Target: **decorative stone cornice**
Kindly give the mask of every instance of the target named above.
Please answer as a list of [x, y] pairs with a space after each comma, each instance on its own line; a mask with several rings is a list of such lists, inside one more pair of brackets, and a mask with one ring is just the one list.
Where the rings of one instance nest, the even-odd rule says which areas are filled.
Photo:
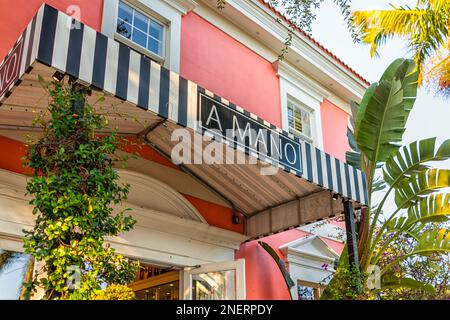
[[162, 0], [167, 3], [174, 8], [182, 13], [182, 14], [186, 14], [188, 12], [192, 10], [198, 5], [196, 1], [192, 0]]

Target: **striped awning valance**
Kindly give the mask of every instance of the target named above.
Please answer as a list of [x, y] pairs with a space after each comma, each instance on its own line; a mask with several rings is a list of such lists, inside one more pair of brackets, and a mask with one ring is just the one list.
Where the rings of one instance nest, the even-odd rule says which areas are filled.
[[[125, 45], [108, 37], [81, 23], [74, 23], [71, 17], [45, 4], [34, 17], [0, 66], [0, 99], [7, 95], [11, 88], [33, 63], [37, 61], [78, 79], [82, 82], [108, 92], [141, 108], [147, 110], [180, 126], [198, 130], [197, 121], [201, 119], [199, 104], [201, 96], [216, 102], [224, 110], [220, 112], [228, 112], [244, 117], [252, 122], [252, 126], [264, 128], [283, 139], [294, 148], [290, 156], [299, 158], [290, 164], [282, 161], [275, 162], [279, 167], [291, 174], [357, 202], [363, 205], [367, 204], [367, 190], [365, 177], [363, 173], [287, 132], [248, 112], [243, 108], [234, 104], [167, 69]], [[249, 146], [245, 146], [245, 150], [248, 154], [258, 157], [262, 156], [257, 152], [253, 152]], [[274, 159], [264, 157], [269, 161]]]

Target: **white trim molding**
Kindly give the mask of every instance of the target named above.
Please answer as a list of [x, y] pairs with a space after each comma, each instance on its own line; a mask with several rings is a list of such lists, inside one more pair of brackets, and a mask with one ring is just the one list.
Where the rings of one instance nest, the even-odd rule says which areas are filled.
[[168, 185], [156, 179], [134, 171], [118, 169], [119, 178], [130, 185], [130, 191], [128, 195], [127, 204], [133, 205], [139, 208], [158, 210], [181, 218], [188, 219], [204, 223], [208, 223], [193, 205], [184, 197], [174, 189]]
[[190, 11], [192, 10], [198, 5], [196, 1], [192, 0], [162, 0], [166, 2], [174, 8], [178, 10], [181, 14], [185, 14]]
[[185, 300], [192, 300], [192, 279], [193, 275], [199, 274], [235, 270], [234, 274], [235, 280], [234, 284], [235, 286], [235, 296], [236, 300], [246, 300], [246, 290], [245, 267], [245, 259], [239, 259], [235, 261], [226, 261], [215, 263], [207, 264], [200, 266], [184, 268], [182, 272], [182, 284], [180, 284], [181, 290], [181, 298]]
[[[302, 282], [306, 282], [316, 284], [326, 284], [331, 278], [335, 271], [334, 264], [340, 256], [335, 252], [319, 237], [315, 235], [311, 235], [288, 243], [279, 247], [280, 251], [285, 255], [288, 265], [289, 273], [297, 285]], [[294, 286], [291, 290], [294, 299], [297, 300], [298, 298], [297, 286]], [[328, 266], [325, 269], [324, 265]]]
[[304, 75], [284, 61], [277, 60], [273, 65], [274, 68], [280, 80], [280, 95], [282, 122], [282, 128], [289, 132], [288, 112], [288, 101], [291, 100], [297, 101], [307, 109], [311, 114], [311, 137], [312, 141], [307, 141], [312, 143], [318, 148], [323, 150], [323, 140], [321, 114], [321, 104], [330, 94], [329, 92]]
[[291, 65], [287, 62], [279, 59], [272, 63], [273, 67], [277, 73], [277, 75], [284, 78], [289, 81], [293, 84], [298, 86], [302, 88], [306, 91], [313, 97], [317, 100], [322, 101], [327, 98], [331, 95], [330, 91], [324, 88], [314, 80], [309, 77]]
[[137, 45], [121, 36], [116, 33], [116, 29], [119, 1], [117, 0], [105, 0], [103, 8], [102, 33], [111, 38], [115, 39], [161, 63], [165, 67], [179, 74], [180, 66], [181, 25], [181, 20], [182, 16], [197, 6], [196, 2], [192, 0], [123, 0], [123, 1], [145, 14], [157, 20], [164, 25], [166, 30], [165, 39], [164, 55], [163, 59], [153, 54], [148, 50]]

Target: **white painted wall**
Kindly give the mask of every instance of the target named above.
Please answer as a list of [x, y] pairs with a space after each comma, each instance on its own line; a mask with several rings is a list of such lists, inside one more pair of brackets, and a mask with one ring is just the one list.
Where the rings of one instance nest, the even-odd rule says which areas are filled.
[[[322, 240], [318, 236], [314, 235], [299, 239], [286, 244], [280, 247], [280, 249], [286, 257], [289, 273], [294, 282], [297, 284], [302, 281], [319, 285], [328, 283], [335, 271], [334, 266], [334, 262], [339, 256]], [[297, 285], [290, 289], [294, 300], [298, 299]], [[327, 267], [322, 267], [325, 263]]]

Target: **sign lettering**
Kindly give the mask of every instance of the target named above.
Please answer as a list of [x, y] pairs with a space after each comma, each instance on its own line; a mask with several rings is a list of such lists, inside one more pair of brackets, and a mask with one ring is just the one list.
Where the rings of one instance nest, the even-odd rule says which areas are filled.
[[19, 74], [22, 54], [23, 44], [23, 37], [16, 45], [13, 49], [11, 53], [7, 56], [0, 67], [0, 98], [4, 95], [13, 83], [19, 78]]
[[299, 142], [286, 136], [248, 116], [231, 108], [228, 106], [202, 93], [199, 94], [198, 117], [202, 131], [214, 131], [214, 133], [224, 139], [234, 143], [244, 148], [248, 154], [250, 152], [256, 153], [261, 157], [282, 165], [293, 170], [298, 174], [302, 174], [301, 146]]

